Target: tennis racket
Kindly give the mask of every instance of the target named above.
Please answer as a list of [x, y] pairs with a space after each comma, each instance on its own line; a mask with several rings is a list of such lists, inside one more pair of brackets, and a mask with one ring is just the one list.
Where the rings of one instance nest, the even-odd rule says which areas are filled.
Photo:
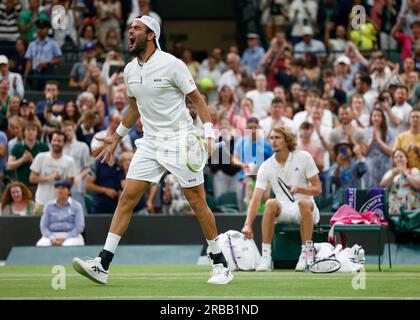
[[295, 202], [295, 198], [293, 194], [291, 193], [290, 188], [278, 175], [277, 180], [277, 182], [282, 190], [291, 202]]
[[337, 259], [333, 258], [325, 258], [316, 261], [309, 266], [309, 270], [313, 273], [332, 273], [337, 271], [341, 268], [341, 264]]
[[[182, 140], [181, 145], [181, 155], [185, 164], [190, 171], [195, 172], [199, 172], [203, 170], [206, 164], [208, 157], [207, 144], [197, 133], [193, 132], [188, 132]], [[224, 146], [225, 142], [223, 141], [215, 144], [216, 148], [220, 148]]]

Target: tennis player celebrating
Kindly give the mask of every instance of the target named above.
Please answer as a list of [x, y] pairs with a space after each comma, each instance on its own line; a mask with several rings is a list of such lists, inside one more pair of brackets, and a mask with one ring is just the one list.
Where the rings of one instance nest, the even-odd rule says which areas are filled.
[[262, 261], [255, 271], [271, 271], [272, 267], [271, 250], [271, 245], [276, 223], [293, 223], [300, 224], [300, 230], [302, 249], [296, 268], [297, 271], [303, 271], [305, 267], [304, 245], [306, 241], [312, 239], [313, 225], [319, 221], [319, 211], [315, 204], [313, 196], [321, 194], [322, 190], [317, 167], [312, 157], [308, 152], [301, 150], [296, 150], [296, 138], [290, 130], [281, 126], [276, 126], [271, 131], [269, 137], [274, 155], [264, 161], [258, 171], [255, 189], [249, 206], [246, 220], [242, 232], [249, 238], [253, 238], [252, 226], [264, 192], [270, 183], [276, 199], [270, 199], [266, 201], [265, 209], [262, 221]]
[[128, 227], [133, 209], [151, 183], [158, 183], [166, 169], [176, 176], [190, 205], [196, 214], [211, 251], [211, 257], [213, 261], [213, 272], [208, 284], [228, 284], [233, 278], [217, 240], [217, 231], [214, 217], [206, 202], [203, 173], [189, 170], [186, 164], [179, 161], [180, 145], [188, 132], [194, 131], [193, 123], [185, 104], [185, 95], [194, 104], [203, 123], [205, 136], [208, 147], [208, 156], [214, 149], [215, 135], [207, 107], [198, 90], [189, 71], [184, 63], [170, 54], [162, 51], [159, 46], [160, 26], [158, 22], [149, 16], [140, 16], [134, 19], [129, 29], [129, 51], [137, 56], [124, 69], [124, 79], [128, 90], [129, 108], [114, 135], [96, 139], [103, 141], [103, 145], [98, 151], [97, 157], [106, 160], [113, 157], [116, 147], [141, 115], [144, 131], [144, 137], [136, 141], [137, 150], [131, 162], [126, 178], [126, 182], [113, 218], [104, 248], [96, 258], [85, 261], [78, 258], [73, 258], [73, 266], [76, 271], [92, 280], [103, 284], [107, 283], [109, 266], [121, 237]]

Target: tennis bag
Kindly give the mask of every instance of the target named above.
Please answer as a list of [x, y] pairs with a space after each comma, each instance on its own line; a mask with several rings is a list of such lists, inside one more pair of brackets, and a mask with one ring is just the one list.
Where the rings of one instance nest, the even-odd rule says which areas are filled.
[[[240, 270], [244, 271], [255, 270], [260, 261], [261, 257], [258, 249], [253, 239], [248, 239], [245, 235], [240, 232], [232, 230], [230, 230], [224, 233], [223, 233], [218, 236], [218, 240], [229, 267], [230, 271]], [[209, 257], [210, 249], [208, 246], [207, 250], [207, 254]]]
[[350, 248], [348, 247], [344, 249], [341, 244], [337, 245], [335, 248], [329, 243], [315, 243], [314, 245], [316, 254], [315, 255], [314, 263], [309, 266], [309, 270], [314, 273], [350, 272], [359, 272], [363, 268], [365, 261], [365, 256], [364, 249], [360, 246], [356, 244]]

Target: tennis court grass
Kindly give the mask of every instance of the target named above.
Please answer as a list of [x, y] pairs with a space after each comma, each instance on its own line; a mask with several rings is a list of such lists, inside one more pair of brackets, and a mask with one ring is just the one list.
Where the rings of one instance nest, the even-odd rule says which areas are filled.
[[75, 272], [70, 265], [64, 266], [66, 273], [65, 289], [53, 290], [52, 283], [59, 283], [52, 272], [52, 267], [40, 266], [10, 266], [0, 267], [0, 299], [155, 299], [162, 300], [167, 299], [190, 300], [201, 299], [205, 300], [218, 299], [329, 299], [420, 299], [420, 265], [402, 265], [394, 266], [392, 271], [386, 270], [382, 272], [377, 271], [377, 266], [371, 265], [366, 266], [365, 281], [365, 289], [353, 289], [352, 282], [363, 288], [362, 274], [354, 280], [355, 274], [342, 274], [338, 273], [328, 274], [299, 273], [289, 270], [277, 270], [267, 273], [245, 272], [235, 272], [235, 278], [228, 286], [209, 286], [206, 282], [209, 277], [209, 266], [112, 266], [108, 284], [104, 286], [92, 282], [84, 278]]

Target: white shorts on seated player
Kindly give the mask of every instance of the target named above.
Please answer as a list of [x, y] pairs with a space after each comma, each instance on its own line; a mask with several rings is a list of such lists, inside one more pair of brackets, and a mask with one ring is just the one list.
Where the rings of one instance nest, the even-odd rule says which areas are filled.
[[190, 188], [202, 184], [204, 180], [203, 172], [199, 172], [195, 173], [190, 171], [182, 159], [180, 152], [180, 136], [173, 136], [164, 138], [148, 138], [146, 137], [136, 140], [137, 150], [131, 162], [127, 175], [128, 179], [142, 180], [154, 183], [158, 183], [165, 172], [168, 171], [175, 175], [182, 188]]
[[[294, 202], [288, 201], [279, 201], [278, 199], [274, 199], [280, 204], [281, 210], [279, 215], [276, 219], [275, 223], [294, 224], [300, 224], [301, 218], [300, 210], [298, 200]], [[314, 206], [313, 215], [313, 221], [314, 225], [318, 223], [320, 219], [320, 215], [319, 210], [313, 201]]]

